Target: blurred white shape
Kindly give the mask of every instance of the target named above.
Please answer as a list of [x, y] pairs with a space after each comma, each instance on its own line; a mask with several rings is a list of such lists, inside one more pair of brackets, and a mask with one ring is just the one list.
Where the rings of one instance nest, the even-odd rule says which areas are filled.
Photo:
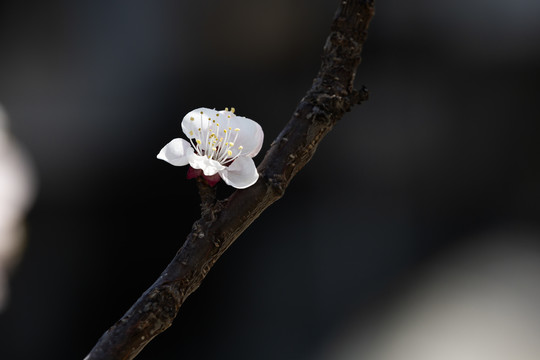
[[369, 323], [356, 324], [353, 329], [336, 341], [323, 359], [335, 360], [540, 360], [540, 256], [539, 237], [524, 237], [516, 233], [492, 234], [481, 246], [466, 249], [448, 258], [436, 267], [411, 293], [396, 301], [394, 309], [384, 309]]
[[30, 167], [29, 162], [18, 144], [7, 134], [7, 115], [0, 104], [0, 311], [6, 305], [8, 290], [7, 282], [9, 270], [15, 265], [21, 252], [24, 238], [22, 224], [24, 216], [33, 198], [34, 192], [34, 185], [33, 174]]

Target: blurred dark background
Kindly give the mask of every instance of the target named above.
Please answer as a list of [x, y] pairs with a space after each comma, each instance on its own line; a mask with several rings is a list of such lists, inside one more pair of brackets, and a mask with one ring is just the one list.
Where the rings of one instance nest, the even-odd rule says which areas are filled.
[[[187, 299], [174, 325], [141, 352], [138, 359], [316, 359], [354, 318], [362, 319], [399, 301], [401, 292], [435, 269], [440, 259], [487, 237], [504, 232], [506, 244], [521, 246], [515, 234], [527, 234], [527, 248], [537, 252], [540, 235], [540, 109], [540, 5], [539, 1], [379, 1], [356, 80], [370, 89], [370, 100], [347, 114], [323, 142], [311, 163], [293, 180], [284, 198], [267, 210], [220, 259], [197, 292]], [[9, 115], [11, 132], [32, 156], [39, 182], [37, 197], [26, 221], [26, 247], [19, 265], [11, 275], [9, 304], [0, 315], [0, 359], [82, 359], [100, 337], [157, 277], [181, 245], [198, 215], [198, 197], [194, 181], [185, 180], [186, 168], [173, 167], [155, 158], [162, 145], [181, 135], [180, 122], [184, 114], [197, 107], [235, 107], [238, 114], [257, 120], [265, 131], [265, 143], [256, 163], [282, 128], [318, 70], [321, 52], [338, 2], [326, 0], [222, 1], [57, 1], [2, 1], [0, 7], [0, 100]]]

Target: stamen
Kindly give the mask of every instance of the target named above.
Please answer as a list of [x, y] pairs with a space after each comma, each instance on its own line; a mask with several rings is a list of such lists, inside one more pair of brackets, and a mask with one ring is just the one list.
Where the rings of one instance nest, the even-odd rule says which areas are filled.
[[235, 134], [234, 139], [232, 139], [233, 141], [231, 142], [231, 146], [234, 146], [234, 143], [236, 143], [237, 139], [238, 138], [240, 129], [236, 128], [238, 129], [235, 129]]
[[[243, 148], [243, 146], [239, 146], [238, 148], [239, 150], [237, 154], [233, 157], [229, 158], [228, 161], [231, 162], [235, 160], [241, 155]], [[230, 149], [229, 151], [231, 154], [232, 156], [232, 152]]]
[[211, 145], [211, 129], [206, 129], [205, 147], [205, 148], [207, 147], [207, 145]]
[[189, 138], [190, 143], [195, 150], [196, 150], [199, 155], [200, 155], [199, 149], [197, 145], [194, 144], [196, 143], [194, 143], [192, 138]]

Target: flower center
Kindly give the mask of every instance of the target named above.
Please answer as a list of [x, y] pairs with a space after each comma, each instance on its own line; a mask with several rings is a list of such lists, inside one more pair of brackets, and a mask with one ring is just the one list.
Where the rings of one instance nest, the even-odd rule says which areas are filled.
[[[216, 113], [215, 120], [210, 117], [206, 120], [203, 119], [203, 113], [201, 110], [201, 125], [207, 120], [207, 126], [198, 127], [197, 135], [190, 131], [189, 135], [194, 137], [189, 140], [199, 156], [205, 156], [209, 159], [217, 161], [223, 165], [230, 165], [235, 159], [239, 157], [243, 149], [242, 145], [234, 147], [241, 128], [232, 129], [230, 125], [231, 115], [226, 115], [225, 123], [219, 124], [220, 113]], [[189, 119], [194, 122], [194, 116]], [[234, 113], [233, 107], [231, 112]]]

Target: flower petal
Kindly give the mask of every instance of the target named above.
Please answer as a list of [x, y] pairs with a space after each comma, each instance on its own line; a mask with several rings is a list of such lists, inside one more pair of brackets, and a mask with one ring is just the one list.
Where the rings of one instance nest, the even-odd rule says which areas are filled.
[[220, 164], [218, 161], [210, 159], [205, 156], [200, 156], [195, 154], [189, 158], [189, 165], [195, 169], [202, 169], [204, 176], [210, 176], [214, 175], [220, 171], [224, 170], [226, 167]]
[[173, 165], [178, 166], [183, 166], [189, 164], [189, 158], [194, 152], [194, 151], [190, 144], [185, 139], [175, 138], [161, 149], [161, 150], [157, 156], [157, 158], [165, 161]]
[[238, 189], [243, 189], [248, 187], [254, 184], [258, 179], [259, 175], [257, 171], [256, 167], [252, 158], [243, 156], [236, 159], [230, 166], [223, 170], [219, 172], [221, 177], [225, 183]]
[[204, 150], [207, 150], [206, 134], [208, 130], [209, 126], [212, 122], [211, 120], [216, 118], [217, 111], [212, 109], [206, 108], [198, 108], [185, 115], [181, 123], [182, 129], [185, 135], [190, 139], [197, 139], [201, 140], [201, 144], [199, 144], [199, 147]]
[[238, 146], [243, 146], [242, 155], [253, 157], [257, 155], [262, 146], [264, 138], [264, 134], [260, 125], [256, 122], [248, 118], [234, 115], [234, 113], [227, 111], [220, 111], [224, 120], [222, 120], [223, 126], [230, 127], [232, 131], [239, 129], [234, 148], [238, 150]]
[[[234, 142], [235, 146], [231, 149], [234, 157], [239, 151], [239, 146], [242, 146], [242, 155], [253, 157], [257, 155], [261, 148], [263, 143], [264, 135], [262, 128], [258, 123], [245, 117], [237, 116], [232, 112], [223, 110], [219, 111], [207, 108], [198, 108], [186, 114], [182, 121], [182, 129], [188, 138], [193, 139], [193, 138], [201, 140], [200, 148], [205, 151], [209, 149], [206, 140], [206, 135], [212, 123], [215, 131], [215, 123], [219, 123], [221, 129], [227, 130], [234, 133], [229, 140]], [[234, 129], [240, 129], [237, 133]]]

